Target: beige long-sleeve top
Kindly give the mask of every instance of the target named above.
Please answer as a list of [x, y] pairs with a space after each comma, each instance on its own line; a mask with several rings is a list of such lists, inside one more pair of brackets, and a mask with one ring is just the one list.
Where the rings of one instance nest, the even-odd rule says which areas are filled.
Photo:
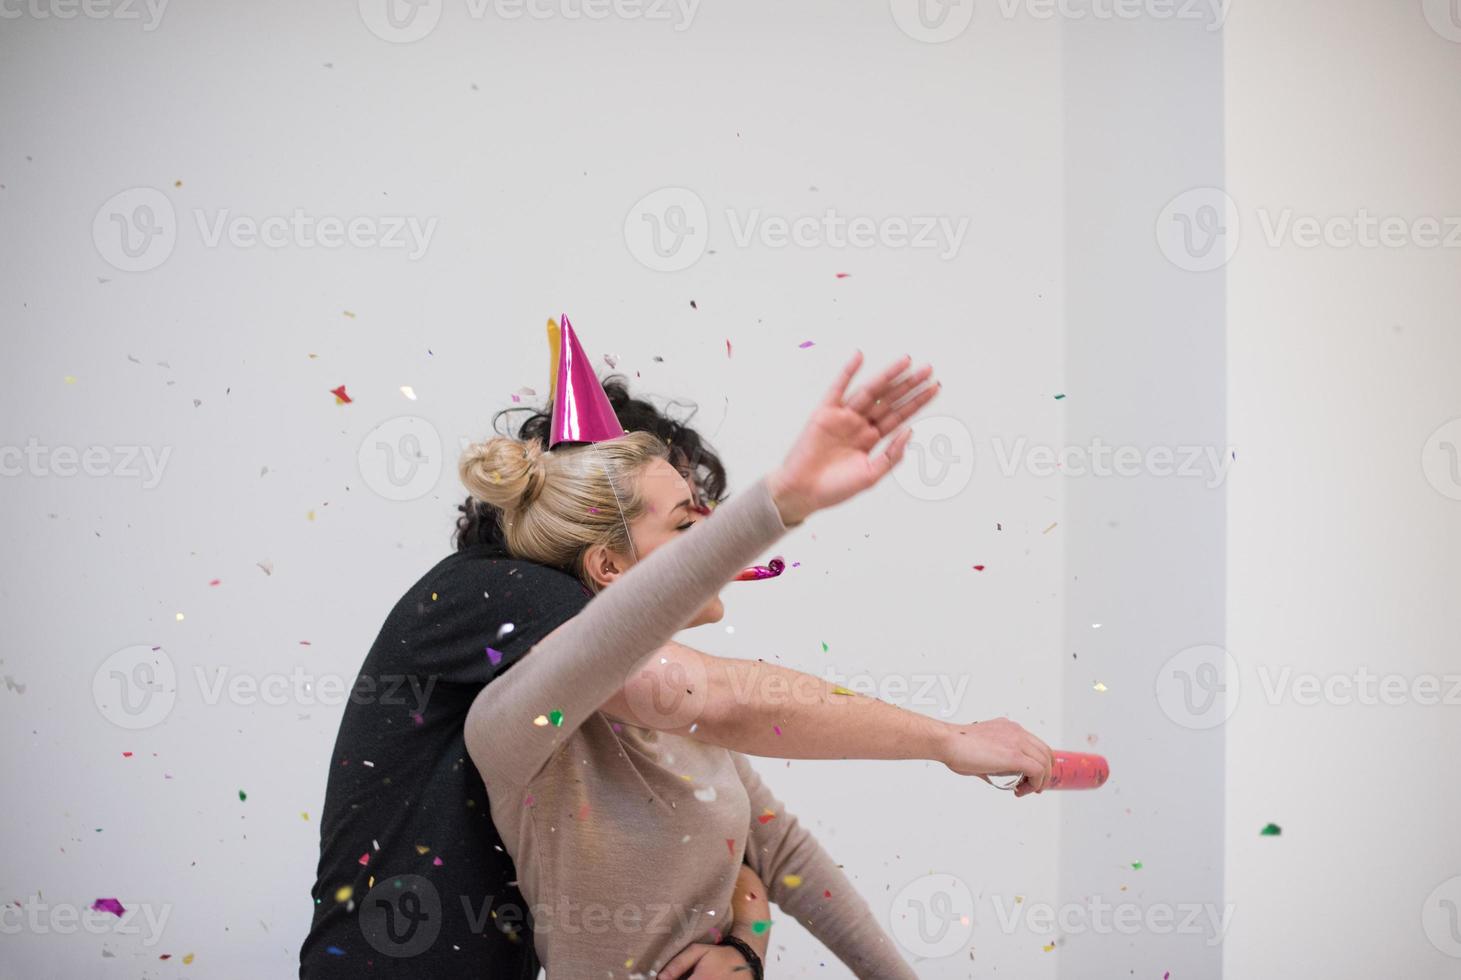
[[719, 747], [615, 722], [598, 710], [647, 656], [661, 646], [738, 571], [786, 531], [765, 482], [758, 482], [684, 536], [654, 552], [477, 696], [466, 722], [467, 747], [486, 784], [493, 818], [518, 869], [519, 886], [532, 911], [535, 946], [551, 980], [652, 977], [679, 951], [693, 942], [713, 942], [728, 925], [735, 874], [744, 859], [767, 884], [770, 899], [801, 922], [861, 977], [910, 980], [915, 976], [847, 878], [762, 784], [744, 758]]

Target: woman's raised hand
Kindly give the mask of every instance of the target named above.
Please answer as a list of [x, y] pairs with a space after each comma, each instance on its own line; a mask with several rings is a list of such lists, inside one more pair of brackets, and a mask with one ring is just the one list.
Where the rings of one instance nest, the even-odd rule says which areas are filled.
[[939, 392], [940, 383], [926, 384], [932, 373], [930, 365], [909, 373], [911, 358], [904, 356], [849, 396], [848, 387], [864, 360], [860, 351], [849, 362], [816, 408], [780, 467], [768, 477], [768, 485], [785, 525], [795, 525], [816, 511], [830, 507], [872, 487], [900, 461], [912, 432], [902, 425]]

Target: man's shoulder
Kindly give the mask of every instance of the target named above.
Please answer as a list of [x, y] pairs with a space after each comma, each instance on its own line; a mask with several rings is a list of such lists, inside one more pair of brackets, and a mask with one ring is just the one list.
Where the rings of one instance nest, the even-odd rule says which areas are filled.
[[588, 592], [577, 578], [558, 569], [514, 558], [496, 545], [475, 545], [446, 556], [425, 574], [418, 585], [427, 588], [453, 585], [496, 584], [505, 590], [523, 589], [575, 597], [588, 597]]

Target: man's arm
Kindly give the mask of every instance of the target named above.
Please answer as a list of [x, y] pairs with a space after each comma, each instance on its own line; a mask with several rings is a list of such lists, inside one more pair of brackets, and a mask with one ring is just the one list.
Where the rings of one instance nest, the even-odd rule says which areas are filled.
[[667, 644], [631, 674], [627, 683], [600, 709], [612, 718], [640, 727], [679, 734], [745, 754], [788, 759], [921, 759], [940, 762], [963, 775], [1022, 774], [1028, 777], [1027, 793], [1043, 790], [1053, 760], [1050, 747], [1012, 721], [997, 719], [973, 725], [949, 724], [831, 684], [813, 676], [761, 661], [718, 658], [674, 642]]

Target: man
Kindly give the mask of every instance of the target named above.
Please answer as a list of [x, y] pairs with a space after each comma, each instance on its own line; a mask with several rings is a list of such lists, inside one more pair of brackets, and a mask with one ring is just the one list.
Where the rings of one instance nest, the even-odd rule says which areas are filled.
[[[428, 572], [393, 608], [366, 659], [337, 735], [322, 819], [313, 926], [301, 950], [301, 978], [356, 977], [363, 974], [532, 980], [539, 970], [514, 870], [489, 815], [485, 788], [465, 749], [462, 724], [478, 691], [589, 602], [590, 594], [570, 575], [507, 557], [493, 510], [468, 498], [458, 522], [457, 551]], [[670, 643], [604, 709], [611, 714], [750, 754], [795, 758], [934, 758], [960, 773], [1024, 772], [1030, 778], [1024, 792], [1039, 792], [1049, 774], [1049, 749], [1018, 726], [1002, 719], [967, 730], [841, 691], [815, 678], [761, 662], [717, 658]], [[725, 468], [694, 430], [630, 395], [623, 381], [610, 378], [603, 387], [624, 430], [656, 433], [707, 506], [724, 496]], [[835, 951], [839, 916], [823, 914], [821, 896], [774, 881], [765, 890], [786, 911], [804, 922]], [[649, 719], [635, 711], [662, 692], [684, 690], [686, 676], [696, 680], [692, 709]], [[517, 435], [548, 443], [548, 413], [528, 417]], [[766, 938], [739, 925], [732, 935], [764, 951]], [[907, 391], [922, 382], [914, 371]]]

